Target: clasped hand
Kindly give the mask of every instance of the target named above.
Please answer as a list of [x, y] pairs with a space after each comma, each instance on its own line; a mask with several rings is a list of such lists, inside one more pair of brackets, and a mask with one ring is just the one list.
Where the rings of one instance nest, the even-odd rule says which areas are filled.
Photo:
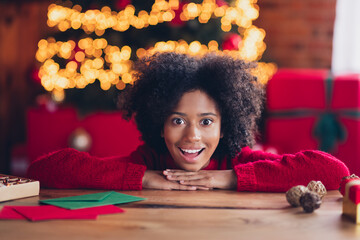
[[176, 190], [201, 190], [224, 189], [235, 189], [237, 185], [237, 178], [234, 170], [201, 170], [197, 172], [190, 172], [182, 170], [176, 170], [166, 169], [168, 170], [160, 171], [146, 170], [143, 179], [143, 188], [146, 189]]

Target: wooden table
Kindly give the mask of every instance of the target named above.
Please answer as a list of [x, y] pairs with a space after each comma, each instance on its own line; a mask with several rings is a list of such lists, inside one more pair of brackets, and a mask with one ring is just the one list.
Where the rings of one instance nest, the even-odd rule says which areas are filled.
[[[117, 206], [126, 209], [126, 213], [99, 216], [97, 220], [56, 220], [36, 222], [32, 222], [25, 220], [0, 220], [0, 239], [8, 240], [15, 239], [66, 239], [183, 239], [187, 240], [194, 239], [277, 239], [299, 239], [304, 240], [315, 239], [319, 240], [324, 239], [360, 239], [360, 227], [341, 215], [342, 211], [342, 196], [336, 191], [331, 191], [324, 197], [321, 208], [310, 214], [304, 213], [301, 208], [293, 208], [286, 202], [284, 193], [254, 193], [214, 190], [216, 191], [193, 191], [195, 192], [143, 190], [144, 191], [120, 191], [123, 193], [147, 198], [147, 200]], [[42, 189], [39, 196], [0, 203], [0, 206], [7, 205], [38, 205], [38, 200], [51, 198], [71, 196], [100, 192], [100, 190], [62, 190]]]

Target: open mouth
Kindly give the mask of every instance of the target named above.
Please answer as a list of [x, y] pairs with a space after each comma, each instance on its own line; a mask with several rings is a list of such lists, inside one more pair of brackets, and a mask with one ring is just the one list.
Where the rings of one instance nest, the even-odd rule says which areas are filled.
[[179, 149], [183, 155], [188, 156], [197, 156], [201, 154], [201, 152], [206, 148], [196, 149], [183, 149], [179, 147]]

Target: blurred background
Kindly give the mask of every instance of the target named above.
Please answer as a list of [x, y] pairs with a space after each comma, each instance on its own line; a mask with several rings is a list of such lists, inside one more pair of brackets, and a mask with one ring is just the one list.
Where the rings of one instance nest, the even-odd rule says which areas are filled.
[[337, 0], [212, 0], [196, 1], [162, 0], [150, 1], [134, 0], [88, 1], [2, 0], [0, 4], [0, 172], [24, 175], [28, 164], [42, 154], [64, 147], [72, 147], [100, 156], [129, 153], [141, 143], [140, 136], [133, 123], [125, 122], [116, 111], [115, 97], [124, 89], [133, 85], [132, 65], [139, 57], [159, 51], [177, 51], [197, 55], [213, 51], [226, 51], [228, 54], [251, 61], [260, 61], [255, 73], [264, 85], [281, 69], [319, 69], [327, 71], [331, 69]]

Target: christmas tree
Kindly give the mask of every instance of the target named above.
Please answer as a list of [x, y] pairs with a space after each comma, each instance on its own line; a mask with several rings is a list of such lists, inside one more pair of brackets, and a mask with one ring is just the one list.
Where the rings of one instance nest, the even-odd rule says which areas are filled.
[[[209, 52], [221, 52], [249, 61], [260, 60], [266, 48], [264, 41], [265, 31], [256, 27], [252, 23], [258, 16], [259, 10], [255, 0], [237, 0], [233, 1], [217, 0], [190, 1], [168, 0], [145, 1], [141, 0], [84, 1], [59, 1], [49, 6], [47, 25], [58, 29], [57, 33], [39, 41], [36, 56], [37, 61], [41, 63], [38, 74], [45, 90], [51, 93], [53, 98], [57, 101], [66, 101], [76, 105], [81, 111], [86, 112], [101, 109], [115, 109], [116, 105], [114, 99], [117, 93], [133, 84], [132, 69], [133, 63], [139, 58], [160, 51], [174, 51], [199, 56]], [[264, 84], [275, 70], [274, 64], [260, 62], [254, 73]]]

